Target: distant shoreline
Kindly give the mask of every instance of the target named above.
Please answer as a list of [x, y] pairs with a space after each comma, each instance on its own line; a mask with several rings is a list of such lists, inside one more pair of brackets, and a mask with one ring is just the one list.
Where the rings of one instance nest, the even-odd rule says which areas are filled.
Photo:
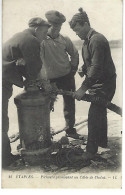
[[[122, 40], [112, 40], [110, 41], [109, 42], [110, 48], [122, 48]], [[72, 42], [74, 43], [74, 44], [78, 50], [82, 48], [83, 41], [79, 40], [76, 40]]]

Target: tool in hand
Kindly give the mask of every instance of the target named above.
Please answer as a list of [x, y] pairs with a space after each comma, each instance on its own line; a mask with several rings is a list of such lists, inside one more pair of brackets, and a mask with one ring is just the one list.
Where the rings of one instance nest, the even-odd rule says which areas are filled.
[[[108, 109], [116, 113], [121, 116], [122, 116], [122, 109], [118, 106], [115, 104], [114, 104], [106, 99], [107, 98], [100, 97], [96, 95], [85, 94], [81, 100], [84, 101], [85, 101], [98, 104], [106, 106]], [[72, 96], [74, 96], [74, 92], [70, 91], [66, 91], [61, 89], [58, 89], [55, 84], [54, 82], [52, 85], [52, 89], [51, 93], [54, 93], [58, 95], [66, 95], [74, 97]]]

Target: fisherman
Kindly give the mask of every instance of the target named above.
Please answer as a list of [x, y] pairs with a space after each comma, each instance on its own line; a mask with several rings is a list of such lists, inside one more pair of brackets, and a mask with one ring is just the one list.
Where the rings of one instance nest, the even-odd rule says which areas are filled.
[[[65, 16], [61, 13], [57, 11], [53, 10], [46, 12], [46, 14], [45, 15], [51, 25], [50, 29], [48, 31], [48, 35], [47, 39], [42, 42], [41, 47], [41, 56], [43, 63], [43, 67], [45, 68], [46, 76], [50, 81], [51, 82], [55, 82], [59, 90], [60, 89], [71, 91], [75, 91], [75, 81], [74, 77], [78, 68], [79, 58], [78, 52], [69, 37], [61, 35], [60, 32], [62, 25], [66, 20]], [[73, 97], [65, 96], [64, 94], [63, 98], [64, 102], [64, 115], [66, 123], [66, 135], [75, 138], [79, 138], [79, 134], [76, 133], [76, 129], [74, 127], [73, 129], [75, 122], [75, 101]], [[70, 60], [69, 58], [70, 55]]]
[[[9, 100], [12, 95], [12, 94], [13, 88], [12, 90], [13, 85], [23, 88], [24, 82], [23, 83], [23, 78], [25, 78], [28, 83], [32, 83], [36, 79], [38, 74], [42, 67], [42, 62], [40, 56], [40, 44], [42, 40], [46, 38], [47, 32], [50, 25], [47, 21], [46, 21], [41, 18], [37, 17], [29, 20], [29, 28], [23, 31], [16, 34], [3, 45], [3, 49], [2, 70], [2, 166], [5, 167], [9, 166], [10, 164], [14, 162], [17, 158], [16, 156], [12, 155], [11, 150], [10, 142], [8, 136], [9, 125], [8, 110], [8, 104]], [[17, 62], [21, 58], [25, 60], [26, 65], [19, 66]]]
[[[90, 25], [89, 19], [85, 11], [81, 7], [78, 13], [74, 15], [69, 23], [74, 32], [78, 35], [80, 39], [84, 41], [82, 49], [82, 55], [84, 63], [82, 68], [83, 72], [83, 75], [85, 75], [85, 79], [82, 84], [80, 88], [74, 93], [74, 98], [80, 101], [87, 91], [92, 95], [98, 96], [104, 98], [109, 101], [111, 101], [115, 93], [116, 85], [116, 72], [114, 64], [111, 55], [109, 44], [106, 38], [101, 34], [92, 29]], [[107, 147], [107, 112], [106, 107], [97, 103], [91, 103], [89, 110], [88, 117], [88, 138], [86, 150], [85, 158], [92, 158], [96, 154], [98, 150], [98, 146]]]

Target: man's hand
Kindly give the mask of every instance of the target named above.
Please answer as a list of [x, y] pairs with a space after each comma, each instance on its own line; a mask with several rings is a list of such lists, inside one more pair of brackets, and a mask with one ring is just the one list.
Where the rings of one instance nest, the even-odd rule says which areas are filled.
[[82, 89], [82, 87], [81, 87], [75, 92], [74, 93], [73, 97], [80, 101], [85, 94], [86, 90]]
[[52, 93], [52, 87], [50, 83], [46, 83], [45, 85], [44, 83], [44, 89], [46, 93]]
[[83, 77], [84, 75], [82, 67], [81, 66], [78, 70], [78, 75], [79, 73], [80, 77]]
[[82, 65], [78, 70], [78, 75], [79, 73], [80, 77], [83, 77], [86, 73], [86, 69], [85, 65]]
[[19, 58], [16, 62], [16, 66], [25, 66], [26, 64], [25, 60], [23, 58]]

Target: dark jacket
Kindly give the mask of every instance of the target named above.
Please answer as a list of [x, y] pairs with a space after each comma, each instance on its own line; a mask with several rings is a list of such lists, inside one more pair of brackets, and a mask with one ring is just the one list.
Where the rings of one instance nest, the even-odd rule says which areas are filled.
[[[3, 64], [2, 70], [3, 80], [9, 81], [11, 83], [16, 85], [20, 87], [23, 87], [23, 77], [25, 77], [28, 79], [34, 79], [38, 76], [37, 75], [42, 67], [42, 62], [40, 58], [40, 44], [39, 40], [38, 40], [30, 29], [27, 29], [22, 32], [16, 34], [3, 45], [2, 58], [2, 66]], [[16, 66], [16, 62], [19, 58], [23, 58], [26, 63], [26, 65], [21, 67], [22, 66]]]
[[[115, 84], [116, 72], [115, 68], [111, 55], [109, 44], [106, 38], [101, 34], [91, 29], [88, 34], [85, 41], [84, 40], [82, 51], [82, 55], [84, 63], [84, 67], [83, 67], [86, 77], [82, 84], [82, 87], [88, 89], [90, 89], [91, 92], [93, 88], [94, 93], [95, 92], [101, 90], [105, 92], [107, 92], [107, 88], [110, 86], [108, 85], [114, 85], [115, 88]], [[111, 86], [112, 89], [113, 86]], [[112, 80], [113, 78], [113, 82]]]

